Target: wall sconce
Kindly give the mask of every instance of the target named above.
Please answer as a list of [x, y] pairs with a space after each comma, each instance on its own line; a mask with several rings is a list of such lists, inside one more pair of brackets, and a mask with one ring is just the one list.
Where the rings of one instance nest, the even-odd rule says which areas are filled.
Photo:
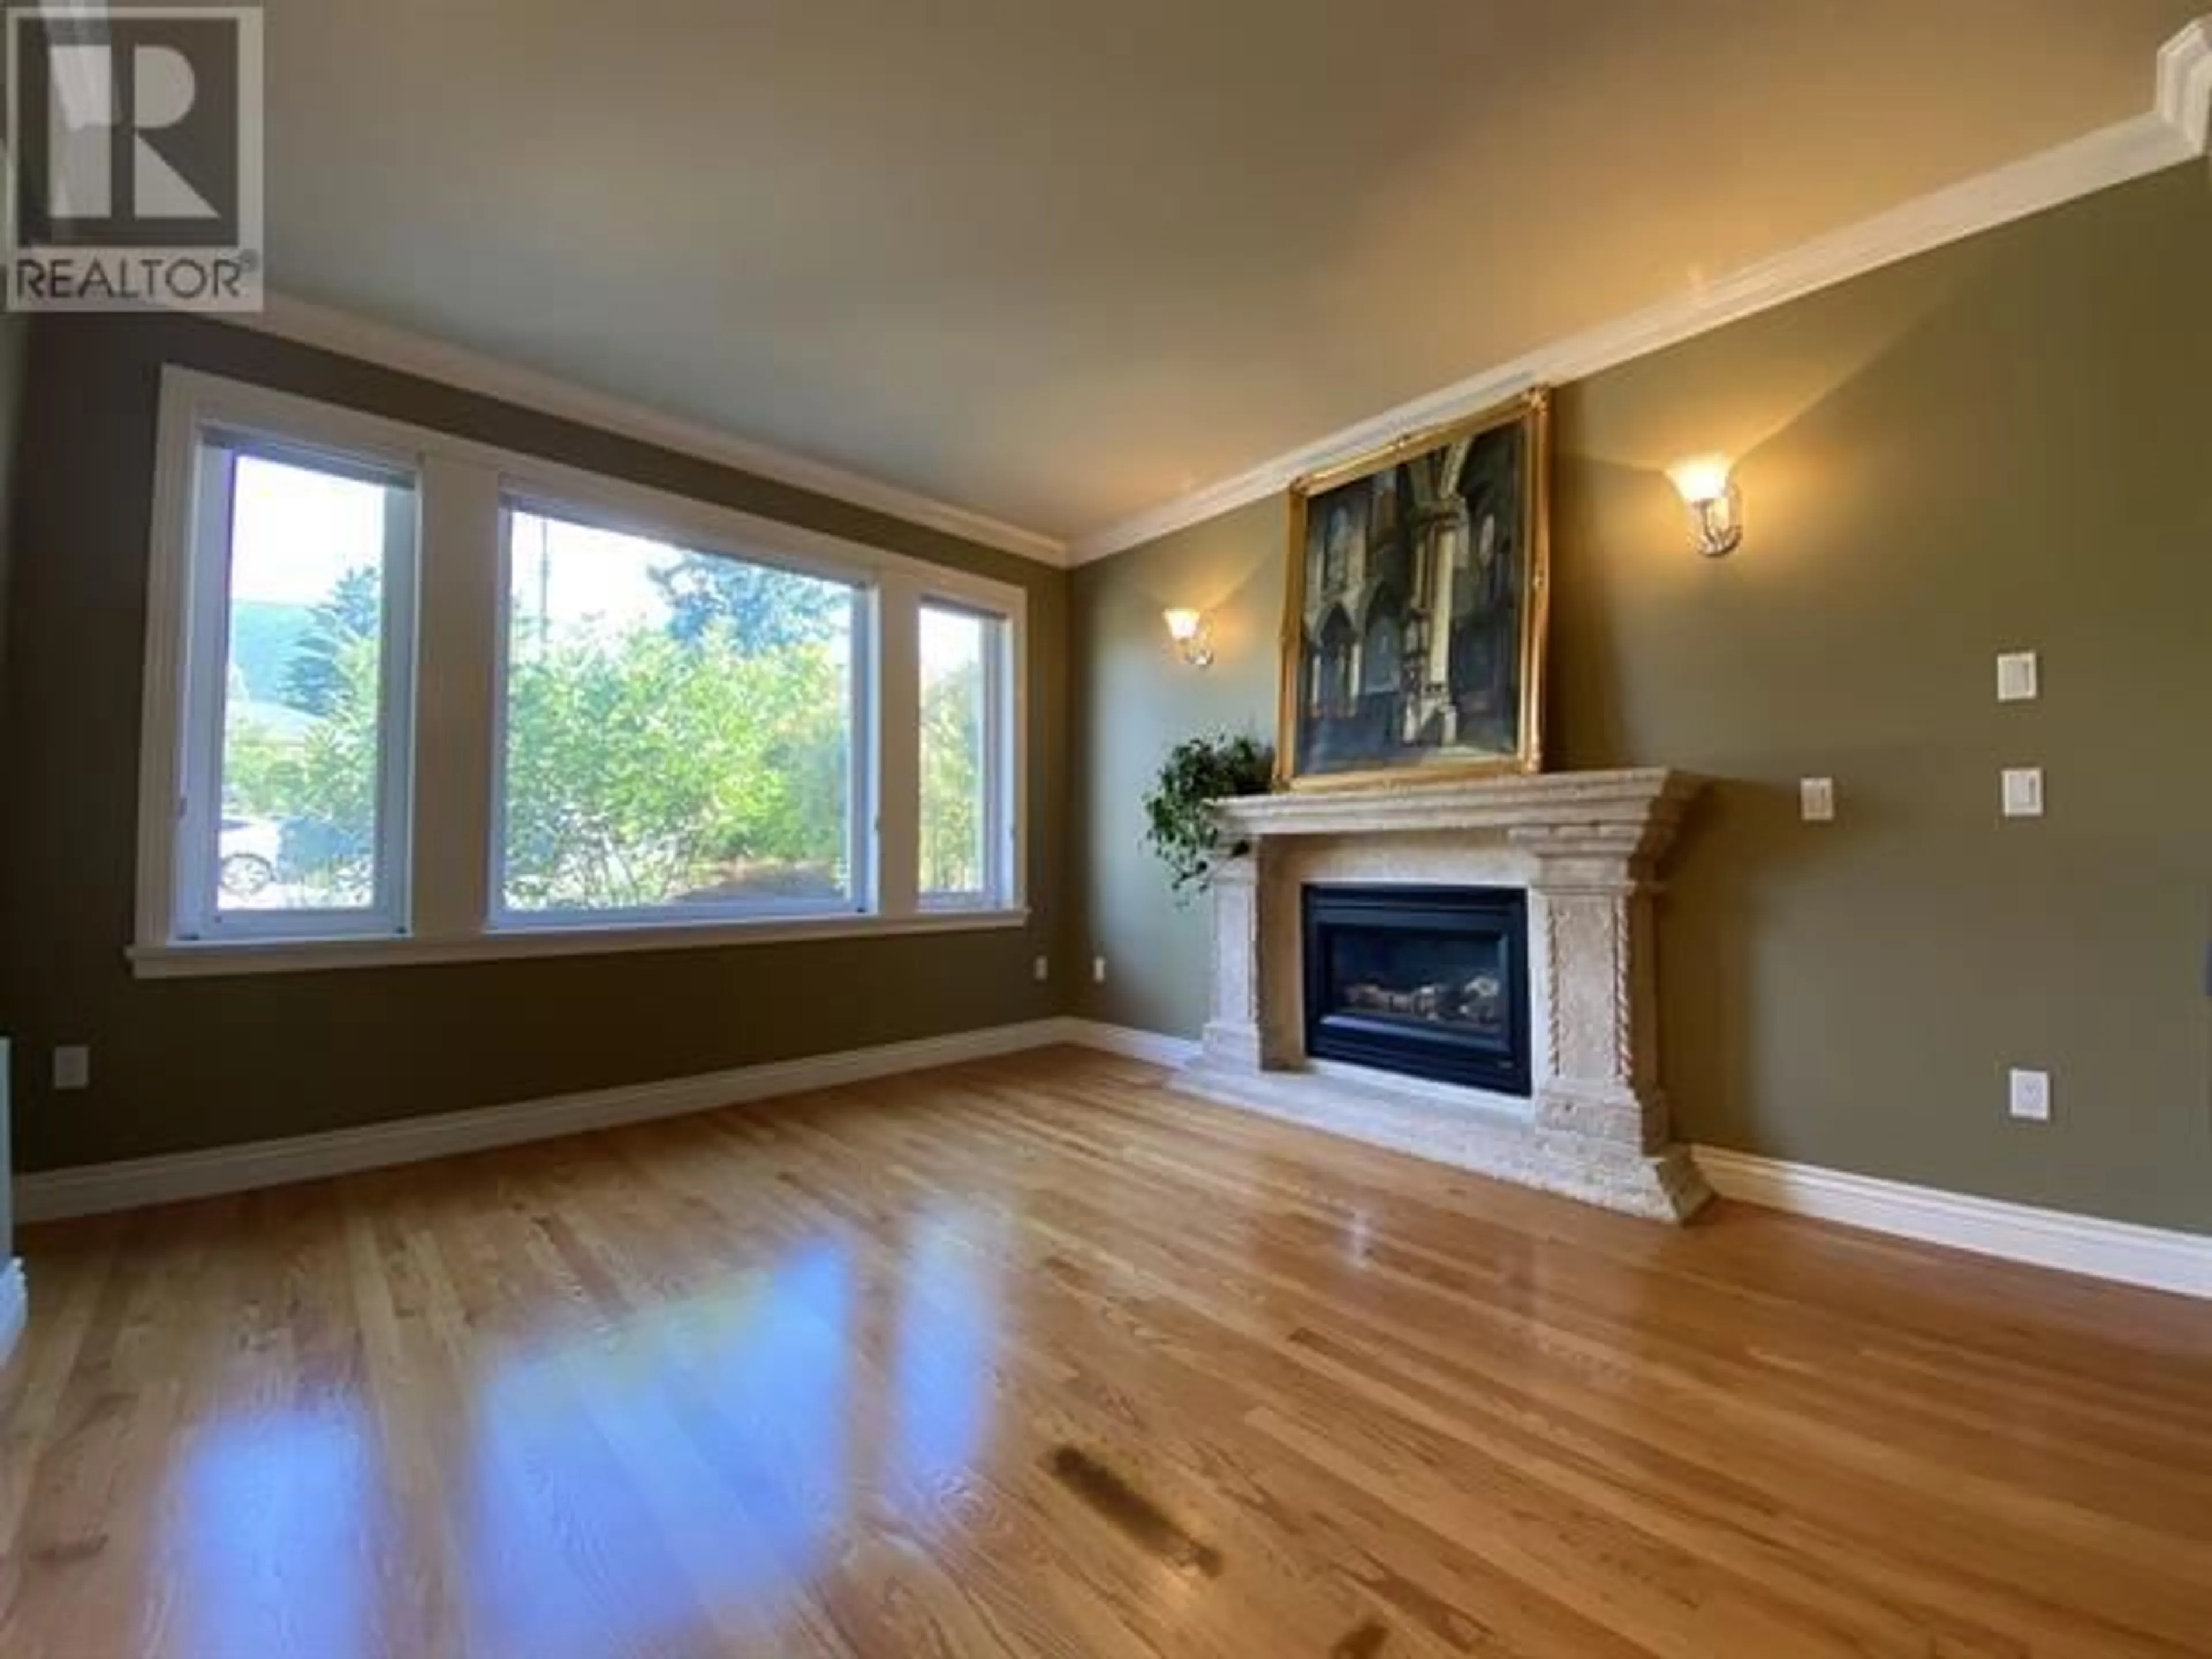
[[1691, 513], [1697, 547], [1708, 557], [1722, 556], [1735, 550], [1742, 539], [1742, 508], [1741, 491], [1731, 477], [1732, 463], [1727, 456], [1714, 454], [1689, 459], [1669, 469], [1669, 476]]
[[1214, 661], [1210, 627], [1206, 617], [1194, 609], [1170, 609], [1164, 612], [1164, 619], [1170, 636], [1186, 662], [1194, 667], [1204, 669]]

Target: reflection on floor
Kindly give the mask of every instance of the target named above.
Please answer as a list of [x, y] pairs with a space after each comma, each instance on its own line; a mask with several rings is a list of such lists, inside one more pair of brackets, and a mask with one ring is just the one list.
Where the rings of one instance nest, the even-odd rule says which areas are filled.
[[2035, 1653], [2100, 1659], [2212, 1653], [2212, 1309], [1738, 1210], [1682, 1232], [1605, 1214], [1167, 1095], [1147, 1067], [1063, 1051], [428, 1167], [33, 1232], [31, 1331], [0, 1385], [0, 1654], [33, 1656], [740, 1655], [1747, 1656]]

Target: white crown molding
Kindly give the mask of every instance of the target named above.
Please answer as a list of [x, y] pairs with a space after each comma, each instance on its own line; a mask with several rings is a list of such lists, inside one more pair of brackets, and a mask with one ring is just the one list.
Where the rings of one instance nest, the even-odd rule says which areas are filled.
[[2203, 154], [2208, 146], [2208, 125], [2212, 125], [2212, 15], [2208, 15], [2184, 27], [2162, 47], [2159, 58], [2156, 112], [2159, 118], [2180, 135], [2191, 153]]
[[220, 321], [307, 344], [692, 456], [1054, 566], [1066, 563], [1066, 544], [1055, 538], [884, 481], [750, 440], [497, 357], [357, 314], [271, 291], [259, 313], [207, 313]]
[[1535, 384], [1580, 379], [1912, 255], [2204, 154], [2212, 97], [2212, 15], [2186, 26], [2160, 50], [2153, 111], [1917, 199], [1724, 277], [1694, 294], [1680, 295], [1480, 373], [1182, 497], [1069, 542], [860, 473], [775, 447], [497, 357], [367, 317], [272, 291], [262, 313], [210, 313], [219, 320], [323, 349], [653, 444], [1060, 568], [1103, 558], [1285, 489], [1295, 477], [1419, 428], [1474, 411]]
[[0, 1267], [0, 1368], [5, 1368], [27, 1322], [27, 1284], [21, 1260], [10, 1260]]
[[52, 1221], [315, 1180], [617, 1127], [1011, 1054], [1070, 1041], [1064, 1019], [1052, 1018], [686, 1077], [236, 1146], [18, 1176], [14, 1188], [18, 1222]]
[[1286, 489], [1297, 477], [1384, 445], [1402, 434], [1492, 406], [1534, 385], [1580, 380], [1872, 270], [2205, 154], [2212, 94], [2212, 15], [2192, 23], [2167, 41], [2158, 57], [2155, 106], [2149, 112], [1929, 194], [1732, 273], [1706, 286], [1535, 349], [1073, 542], [1068, 562], [1080, 565], [1130, 549]]
[[2212, 1238], [1972, 1196], [1701, 1146], [1693, 1153], [1711, 1187], [1723, 1198], [2044, 1267], [2212, 1299]]

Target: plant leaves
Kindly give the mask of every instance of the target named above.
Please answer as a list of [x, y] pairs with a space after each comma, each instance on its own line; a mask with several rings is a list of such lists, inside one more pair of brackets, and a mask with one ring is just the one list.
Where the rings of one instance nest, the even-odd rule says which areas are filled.
[[1273, 748], [1251, 735], [1224, 732], [1186, 739], [1170, 750], [1153, 788], [1144, 797], [1147, 843], [1168, 866], [1170, 889], [1180, 905], [1208, 887], [1222, 849], [1211, 805], [1217, 800], [1268, 793], [1273, 785]]

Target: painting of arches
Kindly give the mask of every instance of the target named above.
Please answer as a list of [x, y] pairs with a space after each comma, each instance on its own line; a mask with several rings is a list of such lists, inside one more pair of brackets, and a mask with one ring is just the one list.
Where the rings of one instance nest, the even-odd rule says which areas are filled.
[[1315, 787], [1486, 772], [1539, 770], [1541, 763], [1542, 668], [1548, 596], [1548, 396], [1540, 389], [1483, 414], [1405, 438], [1377, 452], [1309, 477], [1292, 485], [1279, 770], [1291, 787]]
[[1345, 717], [1354, 707], [1358, 655], [1358, 640], [1348, 617], [1341, 608], [1332, 608], [1322, 625], [1315, 657], [1314, 693], [1310, 710], [1318, 722]]
[[1386, 592], [1380, 595], [1370, 611], [1363, 638], [1360, 693], [1363, 696], [1395, 695], [1400, 688], [1403, 659], [1402, 618], [1394, 596]]

